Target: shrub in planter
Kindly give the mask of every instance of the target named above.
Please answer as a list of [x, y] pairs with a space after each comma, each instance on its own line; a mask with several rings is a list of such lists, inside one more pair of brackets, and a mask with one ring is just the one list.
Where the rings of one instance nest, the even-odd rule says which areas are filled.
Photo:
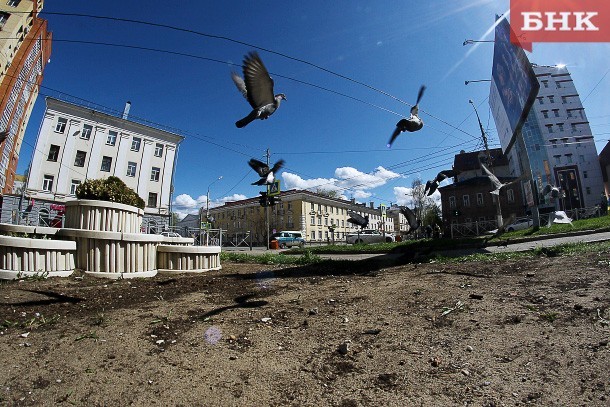
[[111, 176], [105, 179], [98, 179], [88, 180], [81, 184], [76, 189], [76, 194], [77, 198], [82, 199], [101, 200], [125, 204], [144, 209], [145, 205], [144, 201], [134, 190], [130, 188], [120, 179], [114, 176]]

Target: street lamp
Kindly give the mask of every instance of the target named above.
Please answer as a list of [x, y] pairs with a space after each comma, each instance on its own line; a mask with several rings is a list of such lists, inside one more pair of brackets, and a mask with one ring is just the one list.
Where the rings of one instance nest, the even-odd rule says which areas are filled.
[[476, 40], [468, 39], [463, 42], [463, 46], [470, 45], [476, 43], [492, 43], [496, 41], [494, 40]]
[[472, 80], [468, 81], [468, 80], [465, 81], [465, 85], [468, 85], [469, 83], [484, 82], [491, 82], [491, 79], [482, 79], [480, 80]]
[[222, 179], [223, 177], [224, 176], [219, 176], [218, 178], [208, 185], [207, 192], [206, 198], [207, 196], [206, 203], [206, 218], [209, 219], [209, 210], [210, 192], [210, 187], [216, 182]]

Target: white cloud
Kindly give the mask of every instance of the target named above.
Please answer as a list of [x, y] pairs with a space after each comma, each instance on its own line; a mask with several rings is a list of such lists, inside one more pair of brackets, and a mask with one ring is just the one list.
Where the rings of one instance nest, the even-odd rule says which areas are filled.
[[[197, 214], [199, 209], [203, 207], [207, 207], [207, 199], [206, 195], [201, 195], [195, 199], [187, 194], [181, 194], [176, 197], [172, 203], [172, 211], [178, 214], [180, 220], [189, 214]], [[210, 200], [209, 208], [220, 206], [227, 202], [248, 199], [244, 194], [234, 194], [233, 195], [214, 200]]]
[[[405, 205], [412, 209], [414, 205], [412, 197], [412, 187], [394, 187], [393, 190], [397, 205]], [[441, 204], [441, 196], [439, 191], [437, 190], [430, 197], [440, 208]]]
[[330, 191], [336, 191], [343, 199], [347, 196], [353, 197], [357, 199], [366, 199], [373, 195], [369, 190], [385, 185], [390, 180], [401, 177], [399, 174], [386, 169], [380, 166], [375, 169], [372, 173], [365, 173], [353, 167], [341, 167], [336, 169], [333, 178], [324, 178], [304, 179], [298, 175], [287, 172], [282, 173], [285, 189], [306, 189], [314, 192], [319, 189]]

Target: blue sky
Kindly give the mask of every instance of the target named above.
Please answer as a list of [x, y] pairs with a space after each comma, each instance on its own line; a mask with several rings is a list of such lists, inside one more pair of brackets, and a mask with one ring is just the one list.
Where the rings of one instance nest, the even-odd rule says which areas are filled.
[[[494, 22], [494, 16], [509, 9], [509, 0], [352, 1], [264, 2], [226, 1], [187, 1], [183, 2], [135, 1], [78, 2], [63, 0], [48, 0], [43, 11], [55, 39], [51, 59], [45, 70], [41, 94], [68, 99], [73, 96], [119, 111], [131, 100], [131, 115], [168, 126], [187, 137], [180, 148], [175, 178], [174, 208], [183, 215], [205, 205], [205, 195], [211, 183], [211, 204], [258, 195], [259, 187], [249, 185], [258, 178], [246, 163], [251, 157], [262, 159], [269, 147], [272, 163], [282, 158], [287, 164], [281, 174], [282, 188], [335, 189], [348, 198], [379, 203], [406, 203], [406, 193], [415, 178], [432, 179], [439, 170], [450, 168], [455, 153], [480, 149], [480, 134], [469, 98], [477, 105], [493, 147], [499, 145], [487, 100], [490, 85], [486, 82], [464, 85], [464, 81], [490, 79], [494, 44], [462, 45], [465, 39], [493, 39], [493, 33], [484, 36]], [[568, 44], [535, 44], [529, 60], [542, 65], [567, 64], [582, 99], [600, 152], [610, 137], [610, 43], [572, 43]], [[287, 99], [268, 121], [256, 121], [240, 130], [233, 123], [251, 110], [230, 80], [231, 63], [240, 64], [245, 53], [255, 49], [243, 42], [303, 60], [354, 80], [345, 79], [301, 62], [264, 51], [258, 51], [274, 79], [276, 92], [286, 93]], [[425, 125], [420, 132], [399, 136], [391, 150], [385, 146], [398, 120], [409, 112], [410, 106], [422, 84], [428, 86], [420, 107]], [[39, 96], [27, 130], [18, 169], [22, 174], [28, 166], [44, 109], [44, 98]], [[192, 33], [136, 23], [46, 13], [86, 14], [145, 21], [228, 38], [234, 41], [206, 37]], [[193, 57], [121, 47], [77, 43], [73, 41], [97, 42], [172, 51]]]

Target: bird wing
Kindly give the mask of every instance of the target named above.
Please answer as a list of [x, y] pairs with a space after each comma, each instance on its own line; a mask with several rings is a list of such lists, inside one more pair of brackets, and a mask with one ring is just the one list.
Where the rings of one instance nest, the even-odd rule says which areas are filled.
[[397, 127], [392, 134], [390, 139], [387, 145], [388, 148], [390, 148], [397, 137], [401, 132], [401, 130]]
[[552, 188], [553, 187], [549, 184], [547, 184], [542, 191], [542, 195], [545, 196], [551, 192]]
[[277, 161], [272, 168], [270, 172], [273, 172], [274, 175], [282, 168], [285, 163], [284, 159]]
[[409, 208], [405, 206], [400, 208], [400, 212], [404, 215], [408, 222], [410, 227], [411, 232], [412, 231], [416, 230], [419, 226], [419, 224], [413, 211]]
[[251, 158], [248, 163], [249, 165], [259, 176], [264, 177], [269, 173], [269, 168], [267, 164], [263, 163], [264, 162]]
[[431, 189], [434, 182], [435, 181], [430, 181], [429, 179], [426, 183], [424, 191], [425, 194], [428, 195], [428, 193]]
[[346, 212], [350, 217], [350, 219], [348, 219], [349, 222], [354, 223], [361, 226], [366, 225], [368, 222], [364, 217], [354, 212], [350, 211]]
[[418, 115], [419, 110], [418, 106], [420, 101], [423, 96], [424, 92], [426, 88], [424, 85], [422, 85], [419, 90], [417, 99], [416, 104], [412, 107], [410, 112], [411, 112], [412, 115]]
[[8, 136], [8, 130], [5, 130], [0, 132], [0, 143], [4, 141]]
[[255, 109], [275, 102], [273, 90], [274, 83], [258, 54], [255, 52], [250, 52], [245, 56], [243, 63], [243, 68], [244, 80], [247, 91], [247, 98], [251, 106]]
[[482, 163], [480, 163], [481, 168], [482, 168], [487, 175], [488, 179], [489, 178], [496, 188], [500, 188], [503, 185], [495, 175]]
[[450, 170], [444, 170], [439, 172], [439, 176], [441, 173], [445, 178], [442, 179], [448, 178], [452, 178], [456, 176], [460, 173], [458, 170], [452, 169]]
[[248, 96], [248, 94], [245, 82], [244, 81], [241, 76], [240, 76], [235, 72], [231, 72], [231, 75], [232, 79], [236, 86], [238, 90], [247, 100]]

